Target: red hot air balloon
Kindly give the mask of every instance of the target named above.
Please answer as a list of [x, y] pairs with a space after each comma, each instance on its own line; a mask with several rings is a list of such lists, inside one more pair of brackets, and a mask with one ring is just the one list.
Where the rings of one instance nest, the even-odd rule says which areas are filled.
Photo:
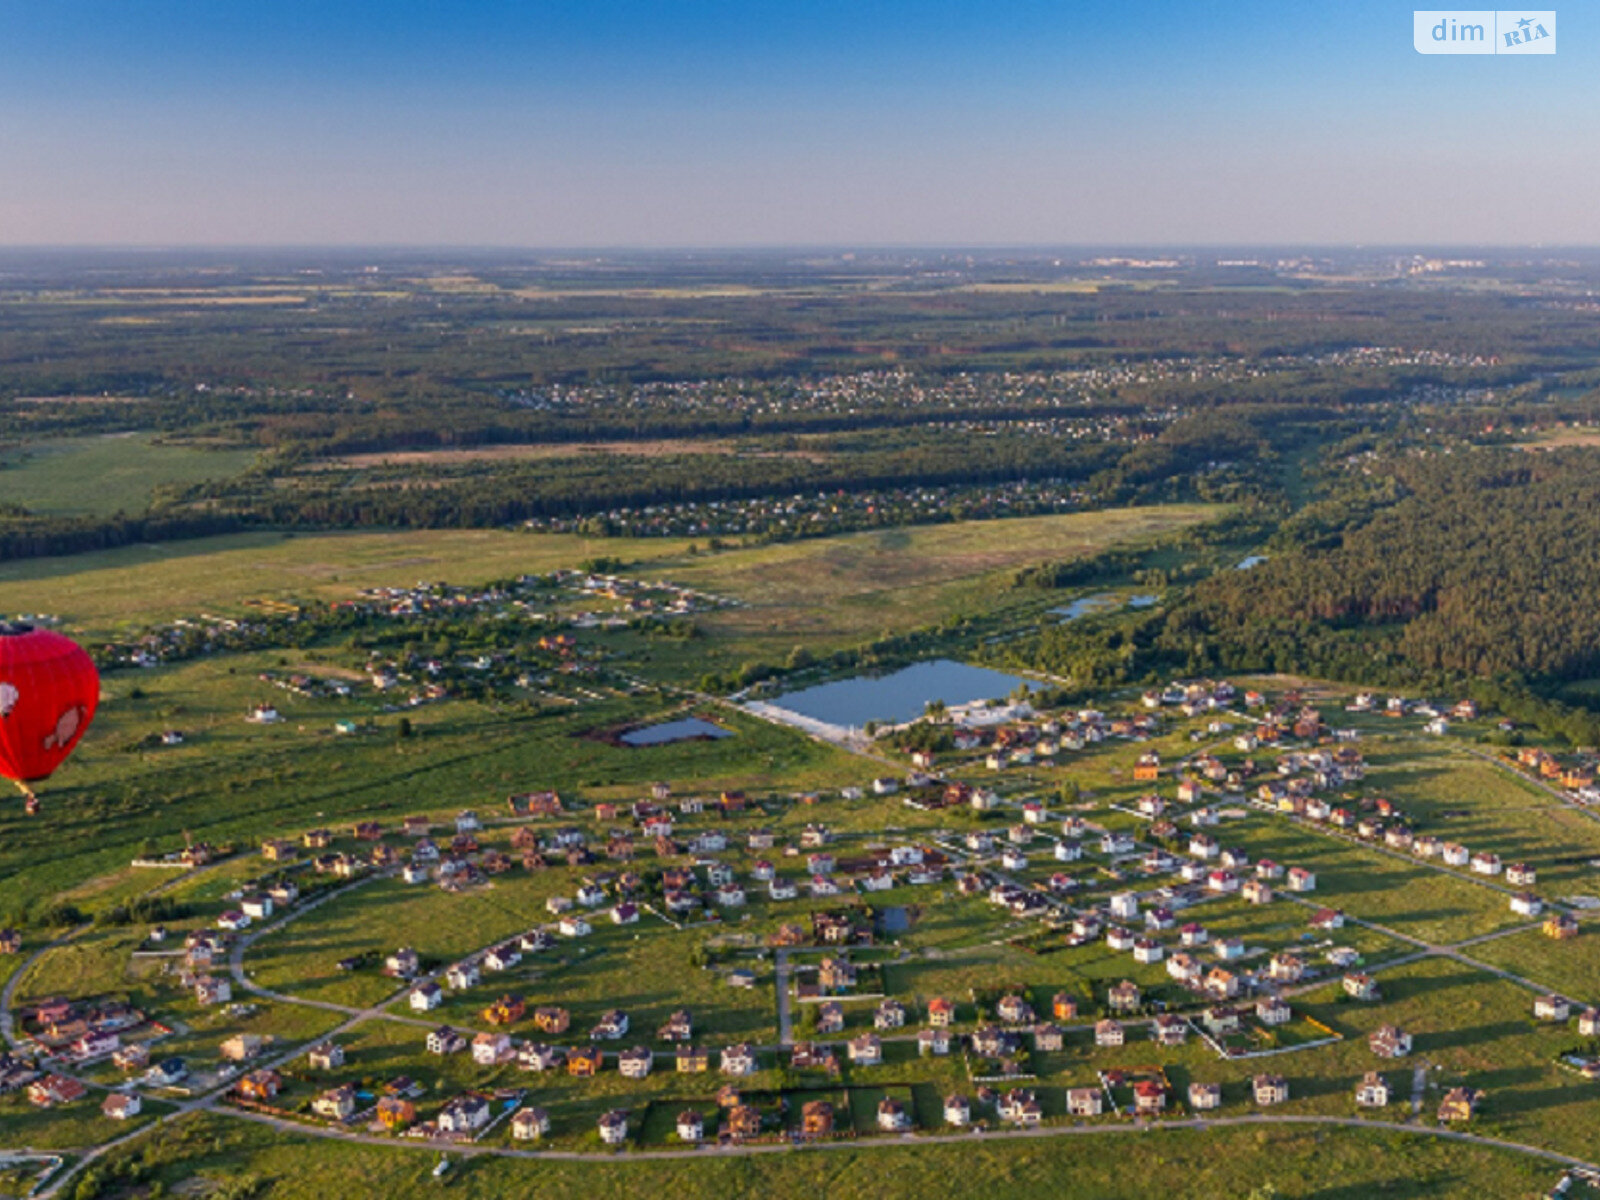
[[24, 624], [0, 623], [0, 776], [13, 780], [29, 798], [29, 812], [37, 810], [31, 785], [49, 777], [71, 753], [94, 717], [99, 697], [99, 674], [87, 653], [73, 641], [57, 633]]

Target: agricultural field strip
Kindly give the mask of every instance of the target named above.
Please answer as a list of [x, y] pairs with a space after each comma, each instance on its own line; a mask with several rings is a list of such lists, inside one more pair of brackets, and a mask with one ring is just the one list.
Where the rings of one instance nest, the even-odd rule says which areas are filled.
[[[1600, 1170], [1599, 1166], [1577, 1157], [1526, 1144], [1453, 1130], [1360, 1118], [1307, 1115], [1254, 1115], [1206, 1119], [1190, 1118], [1149, 1123], [1142, 1122], [998, 1129], [984, 1133], [984, 1140], [1147, 1133], [1153, 1130], [1205, 1130], [1213, 1128], [1270, 1124], [1327, 1125], [1422, 1135], [1512, 1150], [1560, 1164]], [[215, 1109], [229, 1115], [270, 1125], [284, 1131], [387, 1147], [405, 1144], [392, 1139], [349, 1133], [318, 1126], [308, 1126], [258, 1113]], [[792, 1153], [796, 1147], [789, 1143], [758, 1145], [740, 1145], [712, 1150], [632, 1150], [627, 1154], [628, 1161], [662, 1159], [721, 1157], [730, 1154]], [[453, 1145], [451, 1149], [465, 1156], [482, 1155], [534, 1159], [596, 1161], [593, 1152], [536, 1150], [470, 1145]], [[820, 1150], [906, 1145], [905, 1136], [860, 1138], [811, 1144], [808, 1148]], [[917, 1136], [916, 1144], [971, 1143], [972, 1133]], [[430, 1151], [436, 1148], [419, 1144], [408, 1147]]]
[[1469, 747], [1464, 747], [1468, 753], [1502, 771], [1523, 783], [1536, 788], [1556, 800], [1560, 806], [1583, 814], [1592, 820], [1600, 821], [1600, 814], [1574, 800], [1560, 789], [1553, 786], [1546, 781], [1516, 768], [1498, 756]]

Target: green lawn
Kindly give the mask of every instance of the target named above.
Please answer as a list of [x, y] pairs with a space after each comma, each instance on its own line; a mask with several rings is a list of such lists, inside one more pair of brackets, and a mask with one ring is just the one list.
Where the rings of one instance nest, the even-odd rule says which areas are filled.
[[[932, 1198], [1003, 1195], [1023, 1200], [1141, 1200], [1155, 1193], [1184, 1200], [1241, 1199], [1269, 1181], [1280, 1196], [1312, 1200], [1352, 1200], [1377, 1195], [1419, 1200], [1492, 1196], [1515, 1200], [1533, 1200], [1554, 1182], [1555, 1168], [1511, 1153], [1390, 1133], [1266, 1127], [1132, 1137], [973, 1142], [956, 1145], [827, 1150], [730, 1158], [706, 1157], [634, 1163], [619, 1159], [582, 1163], [488, 1159], [457, 1161], [450, 1189], [468, 1198], [522, 1194], [590, 1200], [649, 1193], [714, 1197], [762, 1195], [776, 1200]], [[438, 1195], [434, 1152], [372, 1147], [290, 1135], [223, 1116], [198, 1116], [161, 1131], [148, 1155], [168, 1189], [188, 1179], [269, 1178], [274, 1200], [299, 1200], [361, 1193], [376, 1177], [395, 1200]]]
[[801, 642], [815, 651], [937, 622], [960, 613], [976, 614], [993, 609], [1007, 573], [1018, 566], [1091, 554], [1117, 543], [1139, 544], [1167, 532], [1215, 518], [1222, 510], [1215, 506], [1183, 504], [889, 530], [780, 544], [669, 564], [662, 572], [675, 580], [742, 599], [745, 606], [706, 618], [703, 623], [713, 634], [749, 645], [755, 654], [780, 656]]
[[164, 485], [181, 486], [238, 475], [252, 466], [257, 454], [248, 450], [223, 450], [160, 442], [145, 434], [119, 434], [23, 444], [0, 453], [0, 503], [19, 505], [37, 514], [107, 516], [120, 511], [132, 515], [143, 513], [151, 502], [153, 490]]
[[488, 530], [429, 530], [425, 531], [306, 534], [254, 533], [135, 546], [60, 558], [34, 559], [0, 564], [0, 611], [49, 612], [64, 618], [70, 631], [92, 635], [110, 633], [128, 626], [208, 612], [237, 612], [248, 599], [345, 599], [364, 587], [411, 584], [423, 578], [468, 585], [519, 573], [574, 566], [595, 555], [618, 556], [630, 562], [660, 558], [682, 551], [682, 544], [668, 539], [635, 541]]

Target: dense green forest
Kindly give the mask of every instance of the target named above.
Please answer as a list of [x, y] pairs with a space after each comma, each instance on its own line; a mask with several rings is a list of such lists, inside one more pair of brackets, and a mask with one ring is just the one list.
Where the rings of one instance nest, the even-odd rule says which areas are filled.
[[[1559, 702], [1567, 684], [1600, 675], [1600, 450], [1576, 447], [1537, 453], [1519, 449], [1458, 447], [1454, 451], [1354, 457], [1332, 469], [1326, 497], [1283, 519], [1266, 543], [1267, 559], [1245, 570], [1227, 566], [1210, 574], [1165, 608], [1052, 626], [1005, 651], [1003, 659], [1068, 677], [1084, 686], [1217, 671], [1271, 671], [1314, 675], [1382, 686], [1466, 690], [1547, 725], [1568, 726], [1585, 742], [1600, 739], [1600, 724]], [[1125, 555], [1021, 573], [1019, 586], [1072, 586], [1124, 577], [1143, 562]]]

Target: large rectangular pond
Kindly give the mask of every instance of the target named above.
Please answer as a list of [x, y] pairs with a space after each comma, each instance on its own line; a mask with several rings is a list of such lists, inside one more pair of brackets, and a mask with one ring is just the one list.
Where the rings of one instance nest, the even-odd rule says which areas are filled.
[[922, 716], [929, 701], [939, 700], [952, 707], [981, 700], [1002, 698], [1029, 681], [1018, 676], [943, 659], [921, 663], [878, 677], [860, 676], [780, 695], [770, 700], [770, 704], [828, 724], [845, 728], [864, 726], [868, 721], [903, 724]]

